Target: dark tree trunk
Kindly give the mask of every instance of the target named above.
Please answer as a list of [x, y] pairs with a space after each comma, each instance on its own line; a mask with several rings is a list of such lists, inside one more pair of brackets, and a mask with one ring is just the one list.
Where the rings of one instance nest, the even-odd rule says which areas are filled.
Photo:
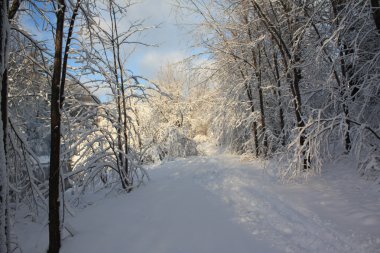
[[[4, 128], [0, 128], [0, 141], [1, 139], [0, 148], [0, 251], [6, 253], [9, 251], [9, 228], [7, 227], [8, 223], [8, 174], [6, 162], [5, 151], [5, 145], [4, 141], [5, 135]], [[7, 0], [0, 0], [0, 79], [2, 86], [2, 98], [3, 96], [3, 86], [6, 85], [7, 87], [7, 52], [9, 31], [8, 26], [8, 8], [9, 4]], [[3, 101], [1, 101], [1, 120], [3, 121], [4, 117], [3, 113], [4, 113]]]
[[[251, 87], [248, 83], [246, 76], [241, 68], [239, 68], [240, 72], [241, 75], [245, 83], [245, 87], [250, 107], [251, 112], [254, 113], [255, 111], [253, 96]], [[258, 122], [254, 121], [252, 127], [252, 133], [254, 140], [255, 146], [254, 153], [255, 151], [255, 156], [258, 157], [259, 155], [258, 141], [257, 128], [257, 123]], [[235, 57], [235, 61], [237, 60]]]
[[115, 64], [115, 69], [116, 67], [119, 69], [120, 79], [121, 96], [123, 112], [123, 125], [124, 147], [124, 153], [123, 167], [125, 175], [126, 176], [125, 183], [128, 189], [127, 191], [129, 192], [132, 190], [129, 187], [131, 184], [129, 176], [129, 171], [128, 156], [127, 156], [129, 152], [128, 144], [127, 123], [127, 110], [126, 103], [125, 86], [123, 70], [122, 62], [120, 56], [120, 51], [119, 36], [116, 21], [116, 14], [114, 9], [112, 9], [112, 15], [114, 24], [115, 22], [114, 29], [116, 37], [115, 41], [116, 45], [117, 67]]
[[[129, 177], [129, 171], [128, 156], [127, 156], [129, 152], [128, 143], [127, 124], [127, 115], [126, 110], [127, 112], [126, 104], [126, 100], [124, 82], [122, 75], [121, 73], [121, 93], [122, 97], [123, 117], [123, 127], [124, 147], [124, 151], [125, 155], [124, 160], [124, 171], [127, 178], [126, 182], [127, 186], [130, 186]], [[122, 72], [122, 69], [120, 69], [120, 72]]]
[[[240, 70], [242, 76], [245, 81], [245, 86], [247, 95], [249, 102], [251, 112], [254, 113], [255, 111], [253, 96], [251, 87], [248, 83], [244, 74], [242, 70]], [[257, 123], [255, 120], [253, 123], [252, 129], [253, 139], [254, 137], [255, 148], [254, 153], [255, 151], [255, 156], [258, 157], [259, 155], [258, 139], [257, 128]]]
[[[260, 45], [257, 46], [258, 56], [256, 53], [254, 48], [251, 49], [253, 64], [253, 70], [255, 74], [259, 96], [260, 117], [260, 121], [263, 139], [263, 154], [265, 157], [268, 149], [268, 145], [266, 133], [266, 125], [265, 116], [264, 101], [262, 87], [261, 59], [261, 52]], [[245, 26], [246, 26], [247, 32], [250, 42], [254, 43], [254, 39], [251, 30], [249, 17], [248, 6], [249, 5], [248, 1], [243, 1], [244, 7], [243, 21]], [[249, 91], [250, 95], [250, 100], [252, 100], [251, 107], [253, 109], [253, 93], [250, 86], [249, 88], [251, 90]], [[256, 144], [256, 149], [257, 157], [258, 153], [258, 145]], [[257, 141], [257, 132], [255, 135], [255, 144]], [[254, 130], [255, 132], [258, 130]]]
[[[294, 110], [296, 119], [296, 123], [297, 127], [301, 130], [305, 125], [302, 116], [302, 103], [300, 91], [300, 83], [302, 79], [302, 69], [298, 66], [301, 60], [299, 54], [299, 45], [295, 44], [290, 48], [286, 43], [280, 32], [276, 27], [270, 20], [262, 10], [260, 5], [255, 0], [251, 0], [252, 5], [256, 10], [258, 15], [269, 32], [272, 36], [273, 42], [277, 45], [282, 57], [289, 84], [293, 98], [294, 104]], [[293, 33], [295, 29], [293, 26], [298, 26], [300, 25], [296, 18], [293, 20], [289, 20], [291, 16], [288, 16], [288, 26], [290, 34], [290, 41], [293, 41]], [[301, 147], [305, 144], [306, 139], [304, 133], [301, 133], [300, 136], [299, 143]], [[283, 5], [285, 13], [287, 13], [290, 11], [289, 6]], [[304, 163], [304, 168], [308, 167], [307, 162]], [[305, 161], [309, 161], [304, 155]], [[292, 74], [288, 71], [292, 70]], [[307, 148], [303, 147], [304, 151]]]
[[274, 51], [273, 56], [273, 58], [275, 73], [276, 80], [277, 86], [278, 107], [279, 111], [279, 117], [281, 133], [282, 134], [281, 139], [282, 146], [285, 146], [285, 130], [284, 115], [282, 107], [281, 98], [282, 97], [281, 92], [281, 84], [280, 75], [279, 71], [277, 54]]
[[[0, 0], [1, 9], [0, 14], [1, 19], [0, 24], [1, 35], [0, 38], [1, 48], [0, 52], [1, 56], [0, 59], [2, 67], [0, 68], [3, 72], [0, 79], [1, 81], [1, 116], [3, 135], [3, 141], [2, 145], [4, 150], [4, 166], [2, 175], [6, 181], [8, 180], [7, 161], [7, 140], [8, 118], [8, 82], [7, 55], [7, 51], [9, 35], [9, 27], [3, 30], [4, 26], [9, 25], [9, 20], [13, 19], [20, 5], [20, 1], [18, 0], [13, 1], [11, 8], [9, 9], [9, 0]], [[0, 184], [0, 205], [5, 205], [4, 214], [5, 219], [4, 221], [6, 252], [11, 252], [10, 239], [10, 225], [8, 204], [9, 198], [9, 194], [7, 185], [1, 186]], [[0, 231], [1, 234], [4, 231]], [[7, 22], [8, 24], [3, 23]], [[4, 193], [4, 196], [1, 195]]]
[[63, 34], [64, 24], [65, 2], [64, 0], [58, 0], [57, 22], [56, 29], [55, 47], [54, 66], [51, 91], [51, 145], [50, 164], [49, 187], [49, 246], [48, 253], [58, 253], [61, 245], [60, 224], [60, 216], [59, 211], [60, 207], [59, 194], [60, 159], [61, 132], [60, 130], [61, 124], [60, 101], [60, 88], [62, 72], [62, 54]]
[[260, 122], [262, 129], [263, 139], [263, 143], [264, 149], [263, 147], [263, 152], [264, 158], [267, 154], [268, 150], [268, 144], [266, 132], [266, 123], [265, 116], [264, 99], [262, 85], [262, 81], [261, 62], [261, 50], [259, 46], [258, 51], [259, 51], [258, 58], [258, 62], [255, 63], [256, 67], [256, 76], [257, 80], [259, 97], [260, 111]]
[[4, 135], [3, 138], [3, 142], [5, 154], [7, 153], [7, 146], [6, 148], [7, 138], [8, 112], [8, 71], [6, 68], [3, 73], [2, 81], [1, 96], [1, 118], [3, 126], [3, 131]]
[[[119, 167], [118, 169], [123, 189], [128, 190], [129, 185], [128, 176], [127, 171], [128, 173], [128, 162], [125, 151], [123, 151], [123, 140], [122, 133], [125, 138], [126, 142], [126, 129], [122, 130], [125, 126], [123, 118], [122, 109], [122, 103], [121, 99], [125, 99], [121, 97], [124, 92], [123, 87], [119, 81], [119, 69], [122, 73], [122, 71], [119, 67], [118, 61], [119, 55], [117, 41], [118, 34], [117, 33], [117, 26], [115, 17], [115, 13], [114, 6], [111, 0], [109, 3], [109, 13], [112, 25], [111, 30], [112, 45], [113, 59], [113, 70], [116, 83], [117, 99], [117, 110], [118, 114], [117, 119], [118, 123], [117, 136], [118, 154], [119, 154], [117, 158]], [[122, 153], [122, 152], [124, 152], [124, 157]], [[123, 76], [120, 72], [121, 77]], [[123, 80], [120, 81], [123, 82]]]
[[21, 4], [21, 1], [23, 0], [13, 0], [12, 3], [11, 7], [9, 9], [8, 16], [9, 20], [13, 19], [15, 16]]
[[[291, 85], [293, 96], [294, 97], [293, 102], [294, 100], [295, 113], [297, 122], [297, 126], [300, 130], [301, 132], [304, 127], [305, 127], [305, 123], [302, 117], [302, 102], [301, 98], [299, 85], [302, 78], [302, 71], [299, 67], [295, 67], [293, 71], [293, 81]], [[306, 140], [305, 133], [302, 132], [299, 137], [299, 144], [302, 148], [303, 170], [305, 171], [309, 169], [310, 167], [310, 156], [306, 154], [308, 153], [306, 151], [308, 148], [305, 143]], [[295, 57], [296, 61], [295, 63], [297, 64], [299, 60], [299, 59], [296, 55]]]
[[[301, 98], [299, 85], [302, 78], [301, 68], [294, 68], [293, 73], [293, 80], [291, 86], [292, 84], [292, 92], [294, 99], [294, 103], [296, 119], [298, 128], [303, 128], [305, 125], [304, 121], [302, 118], [302, 102]], [[300, 138], [300, 145], [303, 146], [304, 144], [305, 139], [302, 135]]]
[[[255, 148], [255, 156], [258, 157], [259, 155], [258, 135], [257, 130], [257, 123], [255, 120], [253, 123], [252, 129], [252, 133], [254, 138]], [[252, 95], [252, 91], [248, 84], [246, 84], [246, 88], [247, 96], [248, 97], [251, 111], [253, 113], [255, 112], [254, 103]]]
[[62, 74], [60, 88], [60, 106], [61, 110], [63, 108], [65, 89], [65, 85], [67, 70], [68, 57], [69, 55], [70, 46], [72, 38], [76, 17], [80, 8], [81, 0], [77, 0], [77, 2], [72, 14], [72, 16], [70, 20], [70, 22], [66, 43], [62, 67]]
[[372, 13], [375, 24], [378, 31], [379, 36], [380, 34], [380, 0], [371, 0], [372, 9]]
[[[350, 70], [352, 71], [353, 67], [352, 64], [347, 63], [346, 58], [348, 58], [351, 51], [341, 37], [340, 35], [337, 42], [339, 48], [340, 66], [342, 78], [342, 82], [339, 82], [340, 86], [340, 94], [342, 101], [342, 106], [345, 119], [346, 128], [344, 134], [345, 148], [348, 153], [351, 149], [351, 142], [350, 131], [351, 127], [349, 119], [349, 110], [348, 103], [349, 95], [348, 89], [353, 88], [352, 95], [354, 96], [357, 91], [357, 86], [354, 82], [350, 77]], [[340, 26], [340, 22], [339, 17], [346, 3], [346, 0], [331, 0], [332, 8], [335, 20], [335, 24], [337, 28]]]

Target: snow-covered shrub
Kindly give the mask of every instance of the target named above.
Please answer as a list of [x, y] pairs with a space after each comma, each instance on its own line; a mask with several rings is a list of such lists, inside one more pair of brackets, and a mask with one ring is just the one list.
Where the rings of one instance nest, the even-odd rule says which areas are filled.
[[147, 151], [144, 156], [144, 162], [150, 163], [154, 163], [159, 162], [163, 160], [181, 157], [193, 156], [198, 155], [197, 145], [195, 141], [187, 137], [187, 136], [180, 132], [180, 130], [175, 128], [167, 129], [166, 135], [156, 143], [152, 144], [152, 145]]
[[[212, 117], [213, 107], [212, 101], [214, 98], [208, 86], [200, 85], [199, 76], [192, 76], [193, 74], [190, 69], [185, 69], [183, 65], [168, 65], [160, 74], [157, 84], [160, 88], [160, 92], [151, 92], [148, 103], [139, 104], [138, 113], [142, 144], [142, 162], [147, 163], [156, 162], [177, 157], [182, 157], [198, 155], [197, 145], [193, 138], [198, 135], [205, 135], [210, 134], [210, 126]], [[192, 83], [187, 82], [191, 79]]]

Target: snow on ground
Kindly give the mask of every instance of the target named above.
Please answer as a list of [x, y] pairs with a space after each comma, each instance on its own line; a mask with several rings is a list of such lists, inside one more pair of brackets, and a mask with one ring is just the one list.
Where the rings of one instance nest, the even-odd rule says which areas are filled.
[[[295, 252], [380, 252], [380, 196], [379, 187], [359, 178], [349, 164], [339, 163], [338, 168], [332, 163], [323, 175], [306, 183], [282, 184], [265, 170], [263, 163], [242, 161], [237, 156], [213, 154], [208, 156], [180, 159], [152, 167], [150, 171], [151, 181], [129, 194], [111, 197], [98, 201], [77, 213], [75, 217], [68, 217], [69, 221], [76, 231], [76, 236], [64, 238], [62, 253], [83, 252], [174, 253], [196, 253]], [[24, 247], [24, 252], [39, 252], [46, 247], [46, 228], [42, 231], [36, 227], [27, 229], [26, 225], [21, 223], [16, 226], [21, 237], [20, 242]]]

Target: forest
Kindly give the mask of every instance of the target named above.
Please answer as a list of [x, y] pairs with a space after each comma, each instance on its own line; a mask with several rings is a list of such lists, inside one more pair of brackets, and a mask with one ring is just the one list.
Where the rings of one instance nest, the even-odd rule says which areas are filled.
[[[22, 252], [15, 225], [24, 216], [35, 222], [43, 220], [48, 232], [48, 253], [60, 252], [64, 232], [75, 237], [75, 229], [65, 220], [86, 196], [102, 191], [131, 195], [150, 184], [150, 167], [189, 157], [197, 161], [208, 154], [200, 146], [212, 143], [213, 147], [246, 160], [276, 164], [276, 178], [281, 184], [318, 179], [332, 160], [347, 160], [359, 179], [370, 185], [380, 185], [380, 0], [176, 0], [168, 1], [175, 15], [191, 17], [194, 22], [183, 27], [191, 36], [191, 55], [175, 62], [163, 63], [154, 79], [131, 70], [130, 57], [139, 49], [160, 47], [154, 43], [144, 41], [144, 35], [155, 29], [160, 29], [160, 24], [149, 24], [143, 13], [133, 21], [129, 17], [131, 8], [140, 3], [129, 0], [0, 0], [0, 79], [1, 83], [0, 158], [0, 253]], [[380, 224], [380, 209], [377, 205], [376, 224]], [[303, 252], [295, 249], [285, 252]]]

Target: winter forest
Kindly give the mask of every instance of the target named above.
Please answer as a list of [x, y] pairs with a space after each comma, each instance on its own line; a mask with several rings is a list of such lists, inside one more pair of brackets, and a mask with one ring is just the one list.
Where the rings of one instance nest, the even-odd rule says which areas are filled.
[[165, 39], [171, 40], [184, 35], [188, 54], [169, 62], [159, 57], [154, 75], [146, 75], [146, 69], [133, 67], [141, 52], [160, 50], [161, 42], [148, 39], [150, 33], [163, 28], [168, 15], [155, 11], [162, 21], [152, 22], [141, 6], [137, 14], [133, 10], [145, 1], [117, 0], [0, 0], [0, 79], [1, 83], [0, 158], [0, 253], [75, 252], [177, 253], [278, 252], [380, 252], [380, 0], [157, 0], [149, 2], [169, 9], [182, 33]]

